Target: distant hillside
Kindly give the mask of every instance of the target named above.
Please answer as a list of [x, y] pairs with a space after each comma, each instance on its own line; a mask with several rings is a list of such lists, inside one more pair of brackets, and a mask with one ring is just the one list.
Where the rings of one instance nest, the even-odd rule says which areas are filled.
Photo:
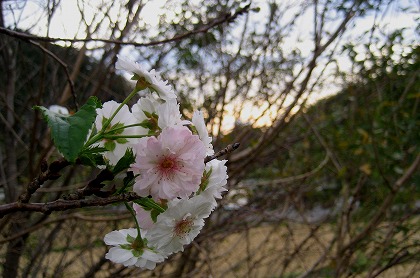
[[[361, 68], [354, 81], [337, 95], [321, 100], [307, 109], [305, 115], [299, 115], [277, 141], [278, 151], [266, 165], [249, 174], [248, 179], [266, 180], [290, 177], [313, 171], [327, 158], [327, 164], [305, 178], [280, 185], [259, 187], [254, 193], [255, 201], [264, 202], [264, 196], [285, 188], [305, 191], [308, 204], [320, 204], [327, 207], [337, 202], [336, 198], [346, 185], [352, 190], [360, 184], [358, 204], [362, 207], [371, 208], [376, 206], [389, 192], [391, 186], [410, 165], [420, 150], [420, 84], [419, 80], [420, 66], [419, 56], [420, 48], [416, 47], [412, 52], [390, 67], [385, 67], [387, 57], [378, 58], [377, 64], [369, 69]], [[420, 198], [420, 173], [416, 173], [411, 183], [398, 194], [396, 202], [405, 208], [413, 207]], [[327, 156], [327, 147], [333, 158]], [[314, 130], [320, 135], [317, 137]]]

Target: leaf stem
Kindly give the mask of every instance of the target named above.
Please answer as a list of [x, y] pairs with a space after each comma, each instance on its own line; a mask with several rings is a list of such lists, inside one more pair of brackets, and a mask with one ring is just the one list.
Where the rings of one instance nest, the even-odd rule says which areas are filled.
[[119, 106], [111, 116], [103, 125], [101, 131], [98, 133], [103, 133], [110, 124], [113, 119], [114, 119], [117, 114], [122, 108], [122, 107], [130, 101], [132, 97], [133, 97], [137, 94], [138, 90], [139, 89], [135, 88], [133, 90], [127, 97]]
[[138, 124], [133, 124], [120, 127], [110, 129], [107, 133], [109, 133], [117, 131], [128, 128], [132, 127], [136, 127], [138, 126], [143, 127], [143, 124], [141, 123], [136, 123]]
[[[139, 89], [135, 88], [133, 90], [127, 97], [118, 107], [111, 116], [103, 125], [100, 131], [89, 139], [86, 143], [84, 147], [87, 147], [93, 144], [102, 139], [107, 132], [105, 132], [107, 128], [111, 123], [111, 122], [122, 108], [125, 104], [126, 104], [137, 94], [138, 90]], [[114, 129], [116, 130], [111, 130], [113, 131], [117, 130], [121, 128], [122, 129], [127, 127], [134, 126], [135, 125], [128, 125], [130, 126], [126, 126], [118, 128]], [[133, 137], [136, 138], [140, 138], [138, 137]], [[128, 138], [130, 137], [125, 137]]]
[[132, 215], [135, 221], [137, 232], [138, 230], [138, 234], [136, 239], [140, 242], [143, 243], [143, 240], [141, 236], [141, 232], [140, 227], [138, 221], [136, 217], [136, 213], [133, 208], [133, 207], [128, 204], [128, 202], [124, 201], [124, 203], [126, 207], [129, 211], [131, 215]]
[[146, 137], [151, 135], [103, 135], [102, 138], [114, 140], [114, 139], [127, 138], [141, 138]]
[[141, 205], [151, 209], [154, 209], [160, 213], [164, 212], [166, 210], [163, 208], [152, 199], [150, 198], [141, 198], [140, 200], [136, 200], [136, 203], [141, 204]]

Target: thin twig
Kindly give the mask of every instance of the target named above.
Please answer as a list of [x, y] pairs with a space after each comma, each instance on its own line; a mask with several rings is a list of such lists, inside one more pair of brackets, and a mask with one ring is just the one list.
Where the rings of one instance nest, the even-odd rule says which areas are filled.
[[216, 159], [227, 154], [232, 152], [236, 150], [240, 145], [240, 143], [235, 143], [227, 146], [227, 147], [216, 153], [214, 155], [208, 156], [205, 158], [204, 163], [206, 163], [214, 159]]
[[76, 38], [72, 39], [66, 38], [60, 38], [42, 37], [11, 30], [0, 26], [0, 32], [9, 36], [25, 40], [29, 40], [47, 42], [69, 42], [73, 43], [78, 42], [101, 42], [114, 44], [119, 45], [128, 45], [138, 47], [154, 46], [167, 43], [176, 42], [197, 34], [202, 33], [206, 33], [211, 29], [217, 26], [227, 22], [229, 23], [232, 22], [239, 16], [250, 11], [250, 3], [242, 8], [238, 9], [233, 13], [226, 13], [212, 21], [208, 24], [196, 29], [189, 32], [166, 39], [162, 40], [143, 43], [117, 40], [101, 38]]
[[263, 186], [279, 184], [295, 182], [302, 179], [305, 179], [314, 175], [318, 172], [327, 164], [330, 159], [329, 155], [327, 154], [323, 161], [315, 168], [305, 173], [289, 177], [283, 178], [273, 179], [268, 181], [264, 181], [258, 182], [257, 186]]
[[79, 213], [73, 213], [71, 214], [65, 214], [61, 215], [54, 219], [46, 220], [30, 227], [16, 234], [14, 234], [6, 238], [0, 239], [0, 244], [3, 244], [7, 242], [21, 237], [25, 235], [33, 232], [53, 223], [58, 222], [74, 219], [86, 221], [100, 222], [105, 221], [103, 222], [115, 221], [123, 219], [126, 219], [132, 216], [126, 213], [113, 216], [89, 216]]
[[393, 187], [393, 191], [390, 192], [386, 198], [382, 203], [382, 204], [377, 210], [376, 214], [372, 217], [369, 223], [362, 231], [352, 238], [348, 244], [342, 248], [342, 254], [346, 250], [350, 248], [356, 248], [357, 244], [368, 236], [371, 231], [380, 223], [380, 221], [390, 207], [394, 199], [396, 194], [401, 187], [415, 174], [420, 165], [420, 154], [418, 154], [410, 166], [398, 180], [394, 183]]
[[[60, 177], [59, 172], [64, 168], [70, 164], [66, 159], [62, 159], [53, 162], [48, 166], [45, 161], [41, 165], [41, 173], [30, 183], [26, 186], [24, 191], [19, 197], [17, 203], [28, 203], [33, 193], [36, 192], [45, 181], [50, 180], [54, 180]], [[2, 214], [0, 213], [0, 214], [2, 218]]]

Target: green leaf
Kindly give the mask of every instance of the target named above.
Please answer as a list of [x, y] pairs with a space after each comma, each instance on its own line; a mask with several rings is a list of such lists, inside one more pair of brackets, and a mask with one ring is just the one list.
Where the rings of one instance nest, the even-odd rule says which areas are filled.
[[199, 194], [206, 189], [209, 183], [209, 179], [211, 175], [213, 169], [211, 168], [209, 171], [205, 170], [201, 179], [201, 183], [197, 192]]
[[142, 110], [144, 114], [145, 114], [147, 118], [152, 118], [153, 116], [153, 114], [145, 110]]
[[96, 116], [96, 108], [100, 108], [101, 104], [96, 97], [90, 97], [86, 104], [82, 106], [78, 112], [73, 115], [69, 116], [64, 115], [53, 112], [44, 107], [39, 106], [35, 106], [34, 109], [41, 111], [51, 130], [52, 137], [55, 145], [59, 151], [69, 162], [74, 163], [83, 147]]
[[109, 151], [113, 151], [115, 149], [116, 145], [115, 141], [107, 141], [104, 143], [104, 147]]
[[160, 213], [158, 210], [154, 209], [152, 209], [151, 213], [151, 217], [154, 223], [156, 223], [157, 219], [157, 218]]
[[80, 154], [95, 154], [102, 153], [108, 151], [106, 148], [97, 146], [89, 146], [89, 147], [82, 150]]
[[114, 175], [120, 172], [129, 168], [131, 164], [135, 161], [135, 157], [133, 152], [131, 148], [128, 148], [125, 153], [123, 157], [119, 159], [119, 160], [113, 169], [113, 171], [112, 171]]
[[82, 150], [79, 154], [79, 158], [81, 162], [82, 165], [97, 167], [99, 165], [106, 165], [106, 163], [103, 157], [102, 153], [107, 151], [107, 149], [103, 147], [95, 146], [89, 146], [89, 147]]
[[158, 214], [163, 212], [166, 210], [162, 207], [151, 198], [147, 197], [145, 197], [132, 201], [135, 203], [142, 206], [145, 210], [151, 210], [149, 209], [155, 210], [159, 213]]
[[113, 125], [113, 126], [107, 130], [105, 134], [108, 135], [108, 134], [111, 135], [117, 135], [122, 133], [124, 129], [124, 124], [119, 122], [118, 123]]
[[96, 167], [99, 165], [106, 165], [106, 163], [101, 154], [80, 154], [79, 157], [80, 160], [82, 165]]
[[133, 242], [137, 239], [134, 237], [133, 237], [129, 234], [127, 234], [127, 238], [126, 236], [127, 242], [131, 243], [135, 243]]
[[119, 144], [124, 144], [128, 143], [128, 140], [125, 138], [120, 138], [116, 139], [116, 142]]
[[133, 248], [132, 252], [133, 256], [138, 257], [140, 257], [143, 253], [145, 251], [141, 250], [134, 250]]

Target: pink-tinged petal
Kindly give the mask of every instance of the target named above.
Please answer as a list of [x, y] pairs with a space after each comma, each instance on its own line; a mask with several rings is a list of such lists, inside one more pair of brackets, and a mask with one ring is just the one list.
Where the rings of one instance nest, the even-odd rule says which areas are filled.
[[141, 229], [145, 229], [147, 230], [153, 227], [154, 223], [151, 217], [151, 215], [150, 211], [146, 211], [143, 207], [134, 203], [133, 206], [134, 209], [136, 213], [136, 217], [141, 228]]
[[155, 200], [164, 199], [170, 200], [178, 197], [185, 198], [189, 196], [198, 189], [205, 166], [204, 161], [206, 154], [204, 145], [197, 135], [193, 135], [187, 127], [175, 125], [163, 129], [158, 137], [142, 138], [135, 147], [136, 155], [136, 159], [130, 168], [137, 177], [133, 190], [141, 196], [146, 196], [151, 195]]

